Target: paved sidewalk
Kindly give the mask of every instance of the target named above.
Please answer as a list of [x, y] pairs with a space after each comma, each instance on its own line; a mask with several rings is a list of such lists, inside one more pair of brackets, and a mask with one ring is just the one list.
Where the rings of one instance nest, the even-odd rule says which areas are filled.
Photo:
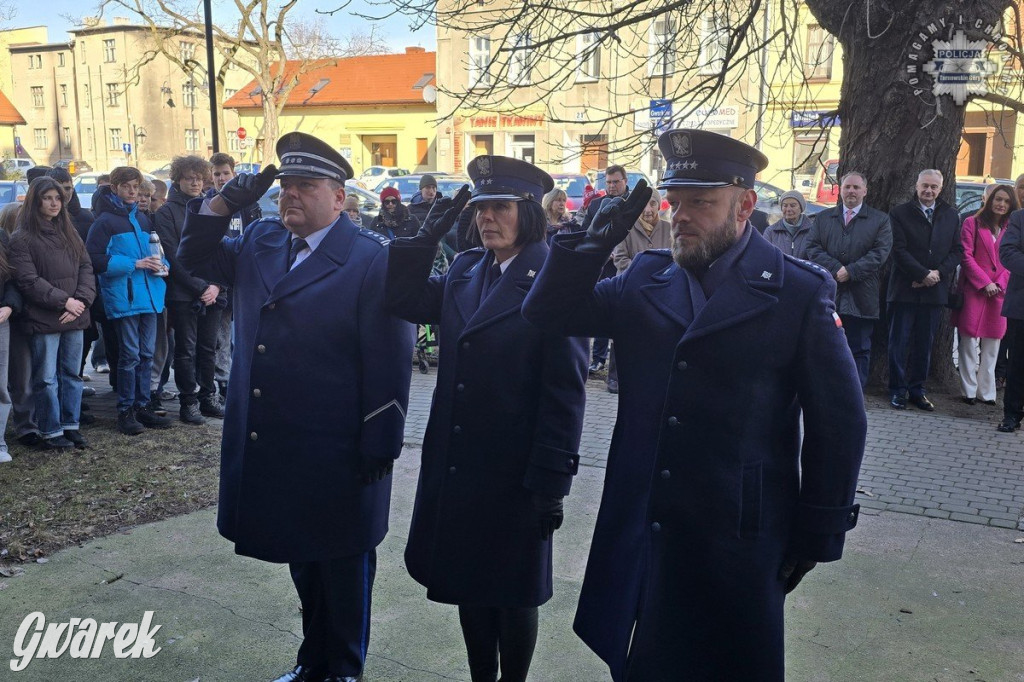
[[[869, 451], [865, 461], [861, 521], [848, 538], [844, 559], [815, 569], [787, 602], [787, 679], [803, 682], [1024, 682], [1023, 599], [1024, 533], [998, 526], [996, 513], [1020, 513], [1023, 477], [1024, 437], [993, 438], [987, 422], [871, 409]], [[26, 565], [24, 575], [0, 580], [0, 679], [27, 682], [59, 679], [136, 682], [268, 681], [291, 665], [301, 634], [297, 601], [285, 567], [238, 557], [215, 530], [213, 510], [205, 510], [98, 540], [54, 555], [46, 565]], [[395, 470], [391, 531], [380, 548], [366, 682], [470, 680], [454, 607], [430, 603], [404, 570], [402, 555], [418, 470], [419, 450], [434, 374], [414, 378], [407, 447]], [[540, 682], [607, 681], [605, 666], [570, 632], [603, 482], [604, 454], [613, 424], [615, 399], [592, 381], [584, 450], [588, 465], [581, 468], [566, 506], [566, 525], [556, 535], [555, 598], [541, 609], [541, 629], [531, 679]], [[54, 624], [74, 618], [138, 622], [146, 610], [154, 610], [159, 653], [149, 660], [119, 660], [108, 645], [100, 658], [37, 660], [17, 674], [7, 668], [17, 629], [27, 614], [39, 610]], [[974, 513], [941, 508], [943, 504], [978, 510]], [[928, 513], [948, 512], [950, 518], [930, 518]]]

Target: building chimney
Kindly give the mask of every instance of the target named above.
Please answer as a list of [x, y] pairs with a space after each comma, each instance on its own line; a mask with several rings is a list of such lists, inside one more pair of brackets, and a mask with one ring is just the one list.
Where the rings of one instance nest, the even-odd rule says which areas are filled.
[[425, 48], [421, 47], [406, 47], [405, 50], [406, 54], [420, 54], [426, 52]]

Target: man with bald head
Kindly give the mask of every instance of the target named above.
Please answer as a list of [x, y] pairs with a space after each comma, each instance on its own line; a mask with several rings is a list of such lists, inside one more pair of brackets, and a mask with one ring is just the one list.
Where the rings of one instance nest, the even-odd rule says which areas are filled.
[[906, 409], [907, 401], [924, 411], [934, 411], [934, 405], [927, 397], [925, 383], [929, 372], [931, 350], [943, 307], [948, 301], [950, 286], [963, 253], [960, 237], [959, 216], [954, 208], [939, 198], [943, 185], [943, 177], [940, 171], [928, 168], [919, 174], [913, 199], [892, 209], [890, 219], [893, 235], [893, 262], [887, 294], [890, 312], [890, 324], [888, 344], [890, 405], [896, 410]]

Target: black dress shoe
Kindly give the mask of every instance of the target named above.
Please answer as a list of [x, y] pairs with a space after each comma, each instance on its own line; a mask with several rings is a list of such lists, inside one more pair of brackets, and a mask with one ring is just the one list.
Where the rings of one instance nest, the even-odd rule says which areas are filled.
[[23, 445], [28, 446], [35, 446], [41, 440], [41, 436], [35, 432], [30, 432], [17, 437], [18, 442]]
[[1021, 424], [1020, 420], [1018, 420], [1012, 417], [1006, 417], [997, 427], [998, 432], [1011, 433], [1020, 428]]
[[595, 361], [589, 366], [588, 371], [590, 373], [595, 373], [599, 371], [604, 368], [604, 362], [599, 361]]
[[892, 395], [890, 402], [891, 407], [898, 410], [905, 410], [907, 400], [905, 396], [899, 395]]
[[997, 402], [993, 399], [994, 400], [981, 400], [982, 403], [989, 406], [995, 406]]
[[618, 394], [619, 391], [618, 382], [614, 380], [608, 380], [606, 383], [607, 391], [612, 394]]
[[965, 404], [970, 405], [975, 405], [976, 401], [976, 398], [962, 397], [961, 399]]
[[935, 410], [934, 405], [924, 394], [917, 396], [911, 396], [909, 400], [915, 406], [922, 410], [931, 412]]
[[297, 665], [292, 671], [288, 672], [277, 678], [272, 682], [322, 682], [325, 680], [326, 672], [323, 667]]

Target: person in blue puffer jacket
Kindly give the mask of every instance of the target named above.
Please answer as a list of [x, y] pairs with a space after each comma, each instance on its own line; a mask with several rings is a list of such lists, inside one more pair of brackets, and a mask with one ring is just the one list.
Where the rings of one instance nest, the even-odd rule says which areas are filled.
[[135, 435], [147, 428], [168, 428], [172, 419], [157, 414], [150, 404], [150, 377], [156, 330], [156, 316], [164, 310], [168, 261], [161, 256], [150, 256], [151, 223], [146, 213], [138, 211], [138, 195], [143, 176], [137, 168], [119, 167], [110, 172], [110, 186], [98, 188], [97, 217], [89, 231], [86, 246], [97, 274], [106, 315], [114, 322], [119, 344], [119, 356], [117, 360], [118, 430], [127, 435]]

